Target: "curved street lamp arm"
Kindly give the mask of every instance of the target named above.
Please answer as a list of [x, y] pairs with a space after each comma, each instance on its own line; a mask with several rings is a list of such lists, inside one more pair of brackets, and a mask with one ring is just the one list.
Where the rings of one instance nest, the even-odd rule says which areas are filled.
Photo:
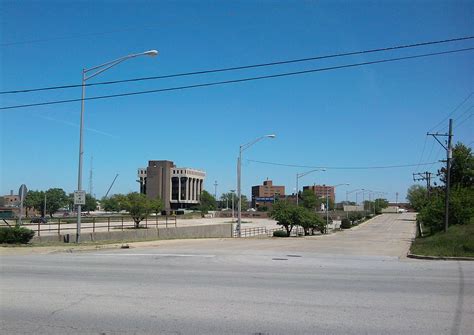
[[300, 178], [314, 172], [319, 171], [325, 171], [327, 170], [323, 168], [320, 168], [312, 170], [305, 172], [301, 173], [297, 173], [297, 178]]
[[[86, 81], [98, 75], [103, 72], [104, 72], [113, 67], [132, 57], [128, 56], [121, 59], [116, 60], [90, 69], [85, 69], [83, 70], [84, 74], [84, 81]], [[101, 69], [97, 71], [88, 76], [87, 73], [97, 69]]]
[[258, 142], [265, 138], [267, 136], [263, 136], [261, 137], [260, 137], [248, 143], [244, 144], [240, 146], [240, 150], [243, 151], [247, 149]]
[[361, 189], [354, 189], [356, 190], [346, 191], [346, 192], [348, 195], [354, 193], [352, 192], [361, 191]]
[[[157, 55], [159, 53], [155, 50], [151, 50], [145, 52], [132, 54], [125, 56], [119, 58], [88, 69], [83, 69], [84, 77], [84, 81], [96, 76], [105, 71], [119, 64], [128, 59], [146, 55], [153, 56]], [[98, 70], [92, 74], [88, 76], [87, 77], [87, 73], [91, 71], [96, 71], [94, 70]]]

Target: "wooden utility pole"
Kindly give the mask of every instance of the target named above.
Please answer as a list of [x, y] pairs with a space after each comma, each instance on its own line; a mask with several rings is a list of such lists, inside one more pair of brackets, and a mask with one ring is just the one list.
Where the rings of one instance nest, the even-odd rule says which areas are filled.
[[[444, 229], [445, 233], [447, 231], [449, 224], [449, 207], [450, 185], [450, 175], [452, 155], [452, 139], [453, 135], [452, 133], [452, 129], [453, 120], [449, 118], [449, 130], [447, 134], [433, 133], [427, 133], [427, 135], [433, 136], [438, 142], [446, 151], [446, 157], [447, 155], [446, 164], [446, 168], [445, 191], [445, 210]], [[438, 138], [439, 136], [448, 137], [447, 142], [447, 146], [441, 142]]]

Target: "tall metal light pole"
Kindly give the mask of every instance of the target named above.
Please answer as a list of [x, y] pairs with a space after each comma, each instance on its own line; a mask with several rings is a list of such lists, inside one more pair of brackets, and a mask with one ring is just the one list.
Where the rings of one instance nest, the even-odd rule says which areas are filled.
[[324, 168], [317, 168], [319, 169], [315, 169], [305, 172], [296, 174], [296, 206], [298, 206], [299, 202], [299, 178], [300, 178], [309, 174], [313, 172], [320, 171], [326, 171], [326, 169]]
[[258, 138], [250, 142], [243, 145], [240, 145], [239, 150], [239, 155], [237, 165], [237, 186], [238, 208], [238, 218], [236, 228], [238, 236], [239, 237], [241, 237], [241, 168], [242, 152], [247, 149], [251, 146], [260, 141], [266, 138], [272, 138], [272, 139], [276, 137], [276, 135], [272, 134], [268, 135], [266, 135]]
[[365, 212], [365, 196], [366, 192], [372, 192], [370, 191], [372, 190], [366, 189], [362, 192], [362, 196], [363, 200], [362, 202], [363, 204], [363, 208]]
[[84, 116], [85, 93], [86, 81], [119, 64], [129, 59], [141, 56], [158, 56], [158, 50], [150, 50], [140, 53], [128, 55], [111, 61], [91, 68], [82, 70], [82, 88], [81, 111], [80, 117], [79, 152], [78, 181], [78, 187], [76, 193], [81, 199], [77, 205], [77, 220], [76, 243], [80, 243], [81, 225], [81, 206], [84, 202], [85, 198], [83, 194], [82, 185], [83, 152], [83, 138]]
[[[347, 191], [346, 192], [346, 200], [348, 203], [348, 195], [353, 193], [354, 192], [362, 190], [363, 189], [353, 189], [355, 190]], [[357, 199], [356, 201], [356, 206], [357, 204]], [[356, 196], [357, 198], [357, 193]]]

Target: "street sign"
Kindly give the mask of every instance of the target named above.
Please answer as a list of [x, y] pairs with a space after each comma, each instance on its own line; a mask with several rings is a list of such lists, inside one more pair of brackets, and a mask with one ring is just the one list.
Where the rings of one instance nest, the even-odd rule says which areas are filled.
[[22, 201], [26, 198], [27, 192], [28, 191], [26, 185], [24, 184], [22, 184], [19, 189], [19, 193], [20, 201]]
[[255, 197], [255, 201], [260, 202], [273, 202], [274, 200], [274, 198], [272, 197]]
[[86, 203], [86, 192], [81, 190], [82, 191], [75, 191], [74, 194], [74, 205], [85, 205]]

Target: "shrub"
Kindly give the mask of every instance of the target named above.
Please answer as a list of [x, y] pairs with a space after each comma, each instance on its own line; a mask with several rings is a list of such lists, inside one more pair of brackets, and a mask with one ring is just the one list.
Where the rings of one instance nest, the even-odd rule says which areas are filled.
[[34, 236], [35, 232], [29, 229], [23, 227], [17, 226], [12, 227], [0, 227], [0, 243], [2, 244], [6, 243], [13, 244], [25, 244], [29, 242]]
[[350, 229], [351, 227], [351, 221], [349, 219], [345, 218], [344, 217], [341, 221], [341, 223], [340, 228], [343, 229]]
[[288, 237], [288, 235], [286, 231], [282, 230], [277, 230], [273, 232], [273, 237]]

